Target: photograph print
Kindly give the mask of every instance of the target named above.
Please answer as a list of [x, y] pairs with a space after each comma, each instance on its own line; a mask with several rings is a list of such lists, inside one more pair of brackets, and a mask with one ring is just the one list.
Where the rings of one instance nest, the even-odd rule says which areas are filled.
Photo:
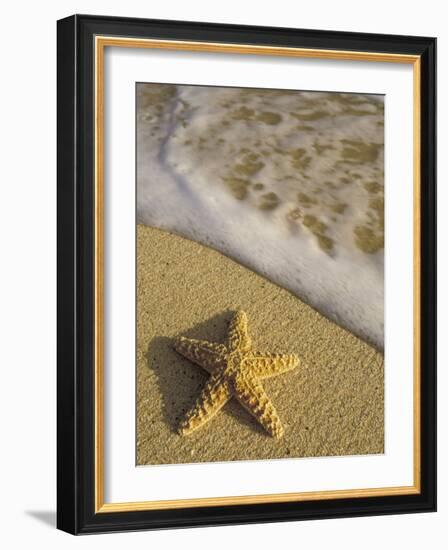
[[136, 86], [137, 251], [136, 266], [136, 381], [136, 464], [151, 465], [384, 454], [384, 96], [358, 93], [204, 86], [139, 82]]

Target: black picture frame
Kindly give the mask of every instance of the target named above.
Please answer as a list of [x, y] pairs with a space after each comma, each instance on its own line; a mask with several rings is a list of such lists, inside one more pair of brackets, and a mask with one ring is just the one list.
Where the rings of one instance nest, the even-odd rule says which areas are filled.
[[[58, 276], [57, 309], [58, 322], [57, 423], [58, 450], [57, 463], [57, 528], [72, 534], [313, 519], [436, 511], [436, 124], [436, 38], [248, 26], [79, 15], [74, 15], [57, 22], [57, 84], [58, 102], [57, 111], [58, 247]], [[379, 496], [302, 501], [150, 510], [118, 511], [97, 513], [95, 509], [95, 402], [94, 379], [95, 252], [94, 230], [95, 220], [94, 190], [95, 140], [94, 115], [94, 39], [97, 35], [269, 46], [414, 55], [420, 57], [421, 137], [420, 163], [421, 169], [420, 241], [421, 259], [420, 286], [421, 392], [420, 440], [421, 444], [420, 489], [419, 494]]]

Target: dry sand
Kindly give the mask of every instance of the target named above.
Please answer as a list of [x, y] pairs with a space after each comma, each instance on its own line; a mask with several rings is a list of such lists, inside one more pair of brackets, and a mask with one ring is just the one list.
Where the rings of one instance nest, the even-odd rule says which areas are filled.
[[[325, 318], [290, 293], [212, 249], [161, 230], [139, 225], [137, 253], [137, 464], [166, 464], [273, 458], [373, 454], [384, 453], [384, 373], [383, 356], [364, 342]], [[189, 436], [178, 436], [176, 429], [179, 420], [195, 400], [207, 378], [207, 373], [175, 352], [172, 347], [172, 338], [181, 335], [224, 343], [228, 320], [237, 308], [247, 311], [254, 350], [299, 354], [301, 366], [290, 372], [262, 382], [279, 414], [286, 433], [280, 441], [269, 437], [252, 417], [233, 399], [209, 423]]]

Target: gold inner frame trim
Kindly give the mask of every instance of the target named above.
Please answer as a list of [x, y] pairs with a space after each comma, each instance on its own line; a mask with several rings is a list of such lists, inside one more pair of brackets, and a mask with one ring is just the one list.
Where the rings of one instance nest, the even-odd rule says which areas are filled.
[[[95, 420], [94, 424], [95, 450], [95, 490], [94, 503], [95, 513], [102, 513], [234, 505], [325, 500], [417, 494], [421, 493], [421, 429], [420, 418], [421, 398], [420, 375], [421, 364], [420, 345], [420, 272], [421, 268], [420, 227], [421, 178], [420, 171], [421, 137], [420, 133], [421, 105], [420, 89], [421, 81], [421, 56], [383, 53], [267, 46], [188, 41], [126, 38], [110, 36], [96, 36], [94, 44], [95, 68], [95, 258], [95, 293], [94, 396]], [[214, 53], [229, 53], [341, 60], [413, 64], [413, 197], [414, 201], [413, 222], [414, 255], [413, 270], [414, 323], [413, 378], [413, 457], [414, 461], [413, 476], [413, 485], [407, 486], [253, 495], [137, 502], [105, 503], [104, 498], [104, 52], [106, 47], [143, 48]]]

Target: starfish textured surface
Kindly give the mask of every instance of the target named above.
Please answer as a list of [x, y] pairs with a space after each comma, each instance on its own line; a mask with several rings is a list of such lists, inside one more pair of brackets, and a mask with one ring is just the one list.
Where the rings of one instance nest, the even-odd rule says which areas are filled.
[[234, 396], [242, 406], [248, 410], [271, 436], [279, 438], [283, 435], [284, 430], [277, 413], [259, 380], [281, 374], [295, 368], [299, 363], [299, 357], [294, 354], [259, 353], [252, 350], [251, 342], [247, 329], [247, 317], [244, 311], [238, 311], [231, 321], [226, 345], [182, 337], [175, 340], [174, 348], [178, 352], [210, 373], [210, 377], [198, 398], [179, 426], [179, 433], [186, 435], [201, 427], [208, 421]]

